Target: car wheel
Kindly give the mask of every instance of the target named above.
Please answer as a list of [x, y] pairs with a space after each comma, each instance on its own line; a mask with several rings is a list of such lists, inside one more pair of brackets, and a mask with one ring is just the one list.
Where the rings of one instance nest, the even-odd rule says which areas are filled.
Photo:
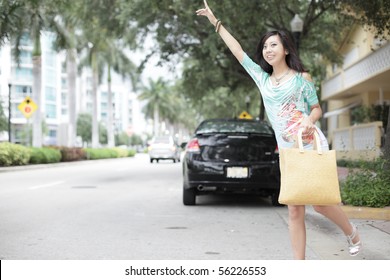
[[173, 159], [173, 163], [176, 163], [176, 161], [177, 160]]
[[183, 187], [183, 204], [186, 205], [195, 205], [196, 203], [196, 194], [194, 189], [189, 189], [184, 186]]
[[150, 159], [150, 163], [153, 163], [154, 160], [152, 159]]

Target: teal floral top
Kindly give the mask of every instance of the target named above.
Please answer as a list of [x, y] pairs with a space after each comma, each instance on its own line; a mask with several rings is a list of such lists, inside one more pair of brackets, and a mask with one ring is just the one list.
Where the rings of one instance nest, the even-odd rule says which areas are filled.
[[[265, 109], [269, 120], [275, 132], [276, 138], [279, 148], [285, 148], [292, 147], [294, 143], [294, 136], [297, 132], [303, 119], [310, 114], [310, 107], [319, 103], [314, 84], [303, 77], [301, 73], [295, 74], [279, 85], [275, 86], [271, 83], [270, 75], [266, 72], [257, 64], [245, 54], [241, 64], [256, 83], [262, 95]], [[312, 136], [303, 138], [304, 144], [311, 146], [313, 140]], [[327, 145], [326, 139], [320, 130], [317, 128], [320, 135], [322, 145]]]

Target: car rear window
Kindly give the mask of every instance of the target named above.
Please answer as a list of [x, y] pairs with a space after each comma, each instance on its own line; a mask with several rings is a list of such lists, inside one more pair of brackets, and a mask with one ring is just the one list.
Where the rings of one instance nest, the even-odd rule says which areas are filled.
[[154, 139], [153, 139], [152, 143], [155, 144], [170, 144], [170, 137], [166, 137], [162, 136], [161, 137], [157, 137]]
[[200, 124], [196, 131], [196, 134], [217, 133], [250, 133], [269, 134], [273, 134], [272, 130], [267, 124], [260, 122], [233, 121], [207, 121]]

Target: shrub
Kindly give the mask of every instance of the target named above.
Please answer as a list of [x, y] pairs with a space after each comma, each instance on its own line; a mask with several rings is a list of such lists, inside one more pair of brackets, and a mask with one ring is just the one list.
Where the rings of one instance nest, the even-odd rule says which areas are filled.
[[98, 159], [114, 158], [118, 158], [118, 154], [114, 149], [104, 148], [87, 148], [83, 150], [85, 150], [87, 155], [87, 159], [93, 160]]
[[30, 152], [29, 149], [21, 145], [7, 142], [3, 142], [5, 143], [0, 143], [0, 166], [24, 165], [25, 165], [29, 163], [30, 156]]
[[341, 183], [341, 196], [344, 203], [355, 206], [381, 207], [390, 206], [390, 180], [389, 171], [383, 169], [384, 159], [379, 159], [369, 164], [362, 164], [359, 171], [351, 172], [347, 177], [345, 181]]
[[52, 148], [48, 148], [42, 147], [44, 148], [30, 148], [31, 153], [30, 162], [30, 163], [35, 164], [52, 163], [56, 163], [60, 162], [61, 158], [61, 153], [59, 150]]
[[61, 161], [66, 162], [73, 161], [77, 161], [86, 159], [86, 152], [84, 149], [80, 148], [59, 147], [62, 157]]
[[128, 153], [127, 157], [134, 157], [136, 153], [136, 151], [134, 150], [128, 150]]
[[113, 148], [113, 150], [117, 152], [119, 158], [120, 157], [127, 157], [128, 155], [128, 151], [124, 149], [120, 148]]

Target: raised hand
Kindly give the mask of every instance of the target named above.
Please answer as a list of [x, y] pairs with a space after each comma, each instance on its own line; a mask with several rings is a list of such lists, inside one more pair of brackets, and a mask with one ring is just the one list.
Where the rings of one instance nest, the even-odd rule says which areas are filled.
[[208, 5], [206, 0], [204, 0], [204, 2], [205, 8], [200, 9], [196, 11], [196, 14], [199, 16], [206, 16], [213, 25], [215, 25], [217, 21], [217, 20], [213, 13]]

